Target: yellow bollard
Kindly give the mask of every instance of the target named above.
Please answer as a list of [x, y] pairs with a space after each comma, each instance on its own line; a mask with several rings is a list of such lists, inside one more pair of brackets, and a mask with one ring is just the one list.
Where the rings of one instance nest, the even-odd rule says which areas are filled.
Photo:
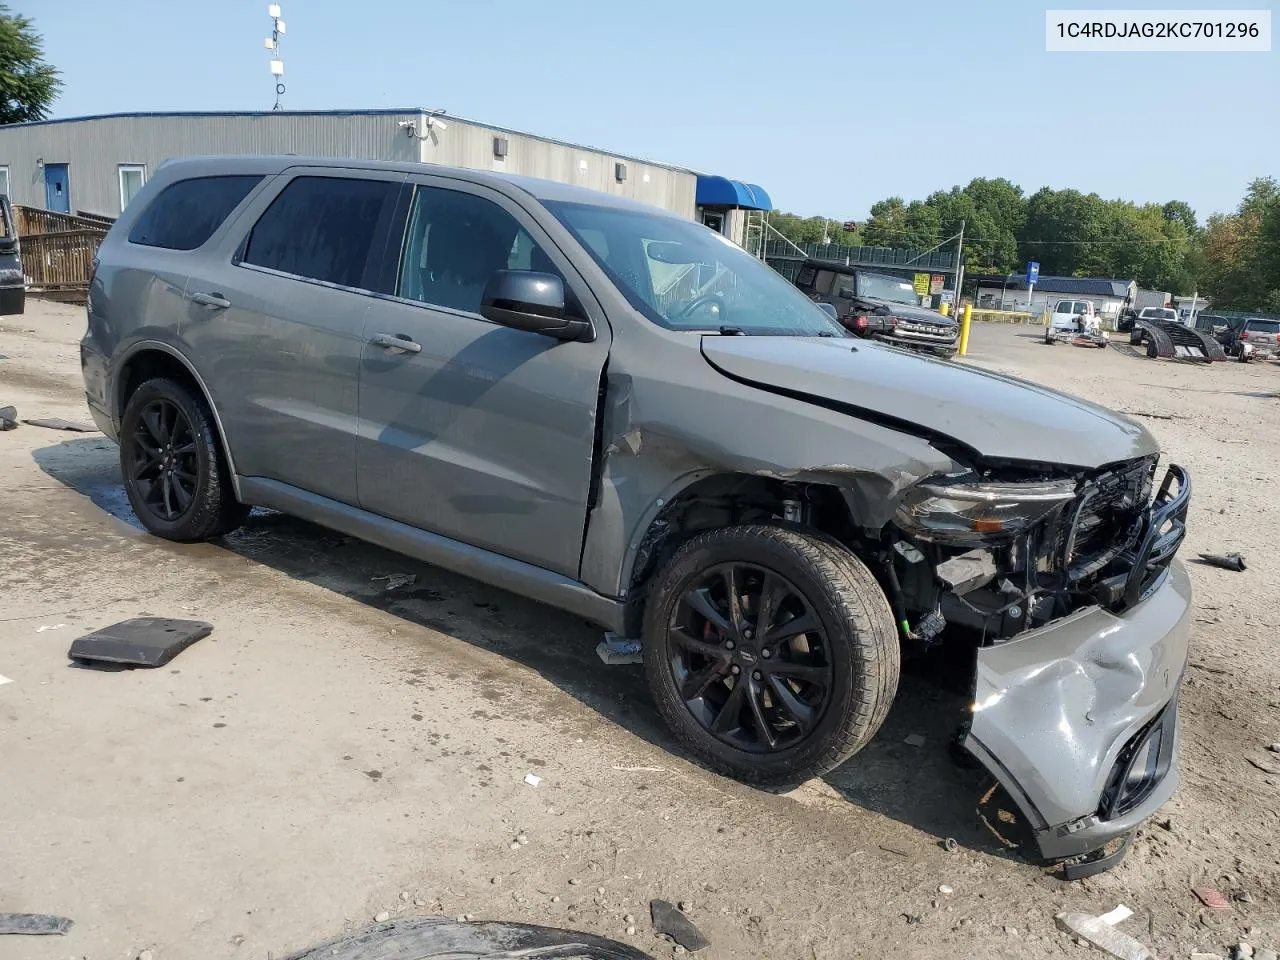
[[939, 308], [939, 312], [944, 316], [949, 316], [950, 310], [950, 304], [943, 302]]
[[965, 304], [963, 311], [960, 329], [959, 347], [958, 351], [959, 355], [963, 356], [967, 354], [967, 350], [970, 330], [972, 309], [971, 304]]

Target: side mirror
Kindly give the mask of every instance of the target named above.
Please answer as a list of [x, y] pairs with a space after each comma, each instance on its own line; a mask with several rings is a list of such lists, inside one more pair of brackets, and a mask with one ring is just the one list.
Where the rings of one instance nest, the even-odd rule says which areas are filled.
[[855, 299], [855, 294], [853, 289], [848, 287], [840, 287], [838, 294], [838, 298], [851, 300]]
[[18, 248], [19, 242], [17, 236], [4, 236], [0, 238], [0, 253], [14, 253]]
[[835, 306], [826, 302], [820, 302], [815, 305], [833, 320], [838, 320], [838, 312]]
[[561, 340], [585, 340], [590, 335], [590, 325], [584, 321], [567, 318], [565, 291], [562, 279], [554, 274], [520, 270], [499, 270], [492, 275], [484, 290], [480, 310], [481, 315], [492, 322], [512, 328], [540, 334]]

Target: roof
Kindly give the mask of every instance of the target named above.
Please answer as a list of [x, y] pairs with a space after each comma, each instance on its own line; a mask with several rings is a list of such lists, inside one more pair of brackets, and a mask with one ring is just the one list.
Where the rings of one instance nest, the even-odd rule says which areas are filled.
[[[1069, 277], [1041, 275], [1036, 282], [1035, 287], [1038, 292], [1086, 296], [1104, 296], [1122, 299], [1128, 297], [1133, 280], [1078, 277]], [[982, 275], [971, 278], [981, 287], [1001, 287], [1012, 290], [1027, 289], [1026, 277], [1022, 274], [1006, 275]]]
[[377, 169], [413, 174], [427, 173], [483, 184], [510, 184], [540, 201], [588, 204], [594, 206], [630, 210], [654, 215], [680, 218], [670, 211], [624, 197], [580, 186], [528, 176], [410, 161], [316, 157], [283, 154], [279, 155], [213, 155], [184, 157], [166, 162], [157, 171], [157, 176], [162, 169], [167, 175], [191, 166], [199, 172], [190, 175], [200, 175], [208, 172], [211, 164], [216, 164], [222, 172], [252, 172], [275, 171], [296, 167], [327, 167], [347, 169]]
[[773, 209], [772, 201], [767, 193], [758, 185], [711, 175], [698, 174], [697, 179], [695, 201], [700, 206], [720, 206], [769, 211]]
[[[32, 127], [120, 119], [186, 119], [239, 117], [256, 118], [393, 116], [433, 114], [438, 112], [420, 107], [399, 108], [306, 110], [222, 111], [137, 111], [59, 118], [4, 125], [1, 129], [8, 131]], [[480, 127], [502, 133], [529, 138], [554, 145], [590, 151], [633, 162], [693, 175], [695, 171], [675, 165], [631, 156], [587, 145], [579, 144], [444, 113], [441, 119]]]

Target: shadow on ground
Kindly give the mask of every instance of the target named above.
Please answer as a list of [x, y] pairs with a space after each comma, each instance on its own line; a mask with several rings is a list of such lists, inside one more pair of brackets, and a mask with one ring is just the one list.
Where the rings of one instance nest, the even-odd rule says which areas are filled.
[[[577, 618], [492, 587], [283, 514], [257, 509], [240, 530], [207, 546], [225, 550], [417, 624], [497, 653], [535, 670], [554, 685], [604, 717], [665, 750], [683, 755], [654, 710], [640, 666], [604, 666], [594, 652], [602, 631]], [[858, 756], [826, 776], [827, 783], [849, 802], [970, 848], [1018, 859], [1017, 853], [1000, 842], [978, 816], [979, 801], [994, 781], [982, 771], [961, 769], [950, 759], [947, 746], [961, 719], [971, 678], [973, 656], [958, 642], [906, 665], [899, 695], [880, 733]], [[121, 484], [116, 446], [100, 437], [75, 439], [34, 451], [33, 458], [44, 472], [91, 501], [103, 511], [143, 534]], [[387, 576], [414, 577], [413, 582], [389, 590]], [[991, 802], [999, 804], [1004, 795], [998, 791]], [[917, 747], [906, 740], [924, 738]]]

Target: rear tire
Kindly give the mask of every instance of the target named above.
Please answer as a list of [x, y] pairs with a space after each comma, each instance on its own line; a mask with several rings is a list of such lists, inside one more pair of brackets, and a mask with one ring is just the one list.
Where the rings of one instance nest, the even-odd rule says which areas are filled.
[[181, 383], [162, 377], [143, 382], [129, 398], [122, 421], [120, 435], [120, 461], [126, 492], [134, 512], [148, 531], [163, 538], [179, 542], [197, 542], [225, 534], [240, 526], [250, 511], [236, 500], [212, 416], [203, 398]]
[[781, 525], [751, 525], [723, 528], [698, 535], [683, 545], [658, 576], [646, 605], [643, 641], [645, 671], [658, 710], [678, 739], [710, 767], [743, 781], [758, 784], [791, 783], [826, 773], [859, 751], [880, 728], [896, 694], [901, 663], [894, 616], [876, 578], [846, 547], [819, 534]]

